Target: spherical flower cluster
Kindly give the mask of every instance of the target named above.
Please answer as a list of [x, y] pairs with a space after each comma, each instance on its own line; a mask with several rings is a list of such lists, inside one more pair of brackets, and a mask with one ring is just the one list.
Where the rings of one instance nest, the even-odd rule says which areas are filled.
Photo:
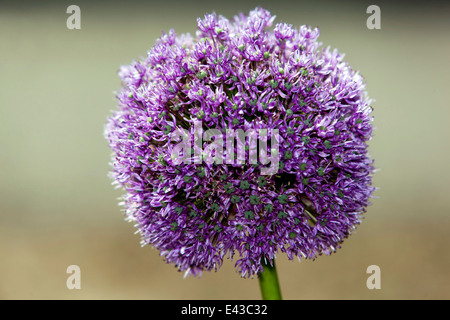
[[[108, 118], [105, 135], [113, 151], [111, 175], [117, 185], [126, 191], [123, 201], [126, 218], [134, 222], [142, 237], [142, 245], [153, 245], [167, 261], [188, 274], [200, 275], [203, 270], [218, 270], [225, 257], [236, 258], [236, 268], [242, 277], [251, 277], [262, 272], [262, 261], [272, 261], [280, 251], [290, 259], [296, 257], [314, 259], [319, 255], [332, 253], [360, 222], [374, 188], [371, 184], [374, 163], [368, 155], [367, 144], [372, 132], [371, 101], [366, 95], [364, 79], [347, 64], [337, 50], [320, 49], [319, 30], [304, 26], [297, 28], [285, 23], [273, 24], [275, 17], [262, 8], [255, 8], [248, 16], [241, 14], [230, 20], [212, 13], [199, 20], [195, 38], [188, 34], [176, 35], [173, 30], [161, 36], [146, 57], [120, 69], [123, 88], [117, 93], [118, 109]], [[238, 143], [229, 145], [224, 153], [208, 149], [210, 143], [198, 139], [198, 130], [216, 129], [222, 133], [238, 130], [266, 130], [276, 138], [267, 142], [272, 161], [278, 165], [272, 174], [261, 174], [267, 163], [247, 161], [253, 149]], [[172, 134], [181, 130], [192, 145], [187, 152], [192, 161], [177, 161], [175, 147], [180, 140], [172, 139]], [[246, 162], [208, 161], [208, 150], [219, 160], [244, 150]]]

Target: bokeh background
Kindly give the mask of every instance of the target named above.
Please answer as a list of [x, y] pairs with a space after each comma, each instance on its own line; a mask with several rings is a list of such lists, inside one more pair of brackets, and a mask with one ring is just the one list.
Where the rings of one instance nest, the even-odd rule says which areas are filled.
[[[260, 299], [257, 279], [241, 279], [234, 269], [234, 262], [227, 260], [218, 272], [206, 273], [200, 278], [185, 278], [171, 265], [165, 264], [157, 251], [149, 247], [141, 248], [133, 225], [124, 221], [117, 199], [121, 194], [121, 190], [114, 190], [108, 177], [110, 152], [102, 133], [106, 119], [115, 107], [114, 91], [121, 87], [117, 72], [119, 67], [145, 55], [161, 32], [174, 28], [178, 33], [195, 32], [197, 17], [213, 11], [230, 18], [239, 12], [247, 13], [259, 4], [278, 16], [276, 22], [317, 26], [321, 29], [321, 42], [345, 53], [347, 61], [366, 77], [368, 94], [374, 98], [375, 134], [370, 146], [378, 170], [373, 183], [379, 187], [363, 222], [337, 253], [311, 261], [289, 261], [283, 255], [276, 261], [284, 299], [450, 299], [450, 186], [450, 111], [448, 99], [450, 63], [450, 3], [429, 1], [423, 4], [358, 1], [229, 1], [141, 1], [34, 1], [0, 2], [0, 299]], [[81, 30], [66, 29], [66, 7], [75, 3], [81, 7]], [[81, 290], [68, 290], [66, 268], [73, 263], [81, 267]], [[381, 30], [368, 30], [366, 7], [377, 3], [381, 9]], [[370, 290], [366, 287], [367, 267], [374, 264], [381, 268], [381, 290]]]

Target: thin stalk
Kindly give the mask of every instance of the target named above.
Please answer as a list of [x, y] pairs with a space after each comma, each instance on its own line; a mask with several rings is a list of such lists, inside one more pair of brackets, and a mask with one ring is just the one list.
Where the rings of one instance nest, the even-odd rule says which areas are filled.
[[263, 300], [282, 300], [280, 287], [279, 284], [275, 263], [274, 259], [271, 266], [270, 263], [265, 263], [263, 258], [262, 262], [263, 268], [263, 272], [260, 274], [258, 276], [260, 288]]

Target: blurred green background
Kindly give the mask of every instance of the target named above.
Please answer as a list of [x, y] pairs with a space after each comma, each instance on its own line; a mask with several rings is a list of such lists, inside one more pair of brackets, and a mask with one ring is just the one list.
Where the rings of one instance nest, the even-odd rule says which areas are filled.
[[[171, 265], [166, 265], [156, 250], [149, 247], [141, 248], [133, 226], [123, 220], [121, 209], [117, 204], [121, 191], [114, 190], [108, 177], [110, 152], [102, 133], [106, 119], [115, 107], [114, 91], [121, 87], [117, 72], [120, 66], [145, 55], [161, 32], [174, 28], [178, 33], [195, 32], [197, 17], [213, 11], [231, 18], [240, 11], [246, 13], [258, 5], [263, 6], [277, 16], [276, 22], [317, 26], [321, 29], [321, 41], [346, 54], [346, 60], [366, 77], [368, 94], [374, 99], [375, 135], [369, 146], [378, 169], [373, 182], [379, 188], [363, 222], [336, 254], [313, 261], [289, 261], [282, 255], [277, 261], [284, 299], [450, 299], [450, 204], [449, 200], [450, 112], [448, 100], [450, 61], [450, 3], [428, 1], [424, 6], [401, 2], [396, 5], [385, 2], [374, 2], [381, 7], [381, 30], [369, 30], [366, 26], [368, 1], [341, 2], [313, 1], [249, 1], [151, 2], [109, 1], [91, 3], [86, 1], [47, 1], [0, 4], [0, 299], [260, 299], [257, 279], [241, 279], [234, 269], [234, 263], [227, 260], [218, 272], [204, 273], [203, 278], [185, 278]], [[75, 3], [81, 7], [81, 30], [66, 29], [66, 7]], [[68, 290], [66, 268], [73, 263], [81, 267], [81, 290]], [[381, 290], [370, 290], [366, 287], [367, 267], [374, 264], [381, 268]]]

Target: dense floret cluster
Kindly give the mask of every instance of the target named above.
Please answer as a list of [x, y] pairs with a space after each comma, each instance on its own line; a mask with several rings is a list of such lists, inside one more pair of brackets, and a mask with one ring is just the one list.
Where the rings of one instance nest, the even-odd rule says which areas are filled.
[[[318, 40], [319, 30], [304, 26], [297, 28], [285, 23], [273, 24], [275, 17], [262, 8], [257, 8], [247, 15], [239, 14], [232, 21], [212, 13], [198, 20], [198, 30], [194, 38], [188, 34], [176, 35], [173, 30], [161, 36], [146, 57], [120, 69], [123, 88], [117, 93], [118, 108], [108, 120], [105, 135], [113, 151], [111, 175], [117, 185], [126, 191], [123, 201], [126, 217], [135, 223], [142, 237], [142, 243], [156, 247], [167, 261], [188, 274], [198, 275], [204, 270], [219, 269], [225, 257], [236, 258], [236, 270], [244, 277], [257, 275], [262, 269], [261, 260], [272, 261], [279, 252], [285, 252], [289, 259], [296, 257], [315, 259], [319, 254], [331, 254], [360, 222], [374, 188], [370, 185], [374, 168], [366, 147], [372, 133], [371, 100], [366, 96], [364, 79], [347, 64], [337, 50], [321, 49]], [[265, 129], [279, 134], [267, 153], [277, 157], [277, 170], [271, 174], [261, 174], [261, 168], [268, 164], [248, 162], [251, 147], [244, 147], [247, 162], [222, 163], [205, 161], [208, 142], [197, 142], [194, 129], [199, 122], [201, 130], [216, 129], [223, 132], [239, 129], [243, 131]], [[176, 143], [170, 135], [181, 129], [192, 143], [192, 161], [176, 161], [173, 152]], [[237, 154], [239, 147], [236, 142], [231, 152]]]

